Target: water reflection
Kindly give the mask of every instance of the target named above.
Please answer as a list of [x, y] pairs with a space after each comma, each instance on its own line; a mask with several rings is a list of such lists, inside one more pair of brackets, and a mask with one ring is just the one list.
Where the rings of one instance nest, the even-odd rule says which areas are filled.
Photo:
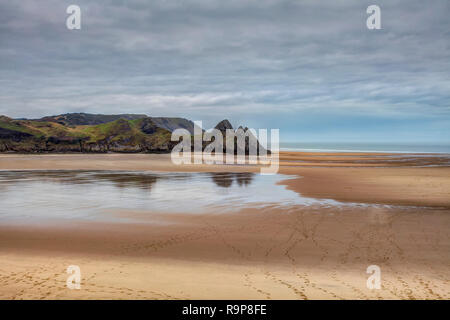
[[252, 182], [254, 173], [211, 173], [211, 177], [214, 182], [216, 185], [224, 188], [228, 188], [232, 186], [234, 180], [236, 181], [239, 186], [247, 186]]
[[10, 172], [2, 171], [0, 175], [0, 219], [12, 219], [25, 222], [30, 218], [39, 220], [45, 218], [94, 219], [112, 219], [115, 212], [131, 210], [151, 214], [151, 212], [201, 213], [224, 212], [239, 210], [247, 206], [286, 205], [324, 203], [326, 202], [303, 197], [276, 184], [287, 176], [266, 176], [249, 173], [178, 173], [107, 171], [22, 171]]
[[105, 180], [114, 183], [115, 186], [119, 188], [126, 188], [133, 187], [141, 189], [150, 191], [153, 185], [157, 182], [158, 178], [156, 175], [144, 174], [146, 175], [140, 174], [124, 174], [98, 173], [94, 173], [91, 178], [100, 181]]
[[0, 188], [8, 185], [9, 184], [26, 184], [35, 181], [64, 184], [64, 185], [73, 184], [111, 183], [118, 188], [137, 188], [145, 190], [151, 190], [152, 186], [155, 184], [159, 177], [154, 174], [146, 174], [130, 172], [118, 172], [96, 171], [76, 171], [57, 170], [53, 171], [25, 171], [3, 172], [0, 173]]
[[[11, 183], [25, 183], [34, 180], [65, 184], [86, 184], [104, 182], [108, 182], [112, 183], [119, 188], [128, 188], [133, 187], [145, 190], [151, 190], [153, 185], [160, 179], [184, 180], [191, 179], [191, 174], [180, 173], [174, 174], [162, 174], [131, 172], [86, 171], [56, 171], [27, 171], [0, 172], [0, 188], [4, 188]], [[232, 186], [234, 180], [241, 187], [250, 185], [253, 179], [253, 173], [224, 173], [202, 173], [202, 175], [210, 176], [213, 182], [218, 186], [224, 188], [228, 188]]]

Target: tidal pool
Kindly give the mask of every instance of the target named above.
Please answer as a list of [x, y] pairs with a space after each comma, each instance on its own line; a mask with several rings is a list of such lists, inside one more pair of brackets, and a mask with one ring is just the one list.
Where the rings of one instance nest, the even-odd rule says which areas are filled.
[[131, 210], [148, 214], [152, 212], [165, 213], [220, 213], [251, 207], [304, 205], [337, 205], [341, 203], [331, 200], [321, 200], [303, 197], [295, 192], [288, 190], [278, 182], [292, 177], [283, 175], [264, 175], [248, 173], [181, 173], [106, 171], [1, 171], [0, 176], [0, 221], [25, 221], [56, 218], [69, 219], [85, 219], [115, 220], [113, 212]]

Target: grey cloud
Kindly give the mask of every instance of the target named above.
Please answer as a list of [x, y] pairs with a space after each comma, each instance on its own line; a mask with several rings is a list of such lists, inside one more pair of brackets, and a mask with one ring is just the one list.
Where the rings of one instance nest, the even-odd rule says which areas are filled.
[[[426, 4], [417, 0], [337, 1], [213, 0], [97, 1], [24, 0], [19, 2], [0, 4], [0, 113], [18, 117], [33, 117], [64, 112], [79, 111], [101, 113], [132, 112], [156, 115], [174, 115], [211, 121], [227, 116], [241, 122], [257, 116], [262, 122], [280, 115], [299, 116], [306, 112], [340, 112], [373, 114], [400, 118], [412, 115], [450, 121], [450, 36], [449, 1], [437, 0]], [[66, 6], [75, 2], [82, 8], [82, 31], [70, 31], [65, 28]], [[367, 5], [377, 3], [382, 9], [382, 30], [370, 31], [365, 27]]]

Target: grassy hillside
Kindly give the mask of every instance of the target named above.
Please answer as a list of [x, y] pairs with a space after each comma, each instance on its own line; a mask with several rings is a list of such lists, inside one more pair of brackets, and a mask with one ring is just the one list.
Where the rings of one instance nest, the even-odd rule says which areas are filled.
[[170, 140], [171, 135], [170, 131], [160, 128], [149, 118], [143, 118], [131, 120], [121, 119], [96, 125], [66, 125], [59, 122], [38, 120], [14, 120], [7, 117], [0, 116], [0, 151], [35, 152], [119, 152], [159, 152], [170, 151], [173, 146]]
[[133, 120], [148, 117], [143, 114], [129, 114], [109, 115], [99, 114], [77, 113], [68, 113], [54, 116], [48, 116], [40, 119], [35, 119], [39, 121], [52, 122], [56, 122], [62, 124], [66, 126], [91, 125], [96, 125], [114, 121], [121, 119], [129, 120]]
[[44, 117], [39, 119], [35, 119], [35, 121], [57, 123], [70, 127], [74, 127], [82, 125], [97, 125], [112, 122], [120, 119], [131, 120], [136, 120], [144, 118], [149, 118], [159, 127], [167, 130], [171, 132], [178, 128], [183, 128], [193, 133], [194, 123], [191, 121], [183, 118], [169, 117], [148, 117], [143, 114], [128, 114], [110, 115], [100, 114], [78, 113], [69, 113], [65, 114]]
[[[153, 118], [141, 115], [114, 115], [98, 115], [79, 113], [47, 117], [35, 120], [16, 120], [0, 115], [0, 152], [21, 152], [25, 153], [48, 152], [170, 152], [177, 142], [171, 142], [171, 132], [178, 128], [184, 128], [193, 133], [194, 125], [191, 121], [181, 118]], [[227, 120], [223, 120], [215, 127], [222, 132], [224, 137], [223, 146], [226, 153], [226, 143], [225, 139], [226, 129], [233, 129], [231, 123]], [[234, 152], [242, 151], [248, 154], [249, 150], [249, 139], [245, 138], [245, 150], [241, 150], [239, 146], [235, 145]], [[203, 148], [210, 142], [203, 141]], [[258, 147], [261, 151], [262, 147], [258, 142]], [[191, 134], [191, 139], [195, 138]]]

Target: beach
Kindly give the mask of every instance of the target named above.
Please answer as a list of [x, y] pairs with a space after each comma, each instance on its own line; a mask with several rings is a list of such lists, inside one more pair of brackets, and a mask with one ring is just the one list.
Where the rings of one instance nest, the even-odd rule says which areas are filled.
[[[450, 299], [450, 165], [447, 155], [370, 153], [281, 152], [279, 177], [274, 188], [282, 198], [279, 202], [242, 204], [229, 211], [207, 207], [191, 212], [180, 203], [179, 209], [169, 213], [163, 207], [137, 208], [123, 208], [112, 211], [109, 220], [65, 219], [49, 217], [27, 221], [2, 219], [0, 225], [0, 299]], [[207, 178], [209, 182], [198, 182], [198, 187], [215, 186], [224, 193], [239, 192], [267, 180], [258, 180], [259, 167], [242, 165], [173, 165], [168, 154], [1, 154], [0, 170], [8, 173], [21, 172], [24, 177], [32, 171], [82, 171], [190, 173], [186, 186], [200, 173], [218, 174]], [[81, 288], [77, 290], [68, 289], [66, 268], [75, 264], [81, 268]], [[372, 265], [379, 266], [381, 271], [381, 289], [370, 290], [365, 284], [369, 276], [365, 270]], [[172, 180], [157, 176], [151, 186], [145, 185], [146, 192], [159, 194], [158, 185], [171, 186]], [[130, 188], [130, 181], [107, 177], [122, 193]], [[293, 195], [304, 197], [308, 202], [291, 203]], [[235, 173], [229, 185], [226, 174]], [[140, 180], [132, 182], [145, 189]], [[16, 193], [21, 184], [13, 184]], [[39, 181], [51, 178], [36, 176]], [[246, 173], [254, 175], [251, 182]]]

